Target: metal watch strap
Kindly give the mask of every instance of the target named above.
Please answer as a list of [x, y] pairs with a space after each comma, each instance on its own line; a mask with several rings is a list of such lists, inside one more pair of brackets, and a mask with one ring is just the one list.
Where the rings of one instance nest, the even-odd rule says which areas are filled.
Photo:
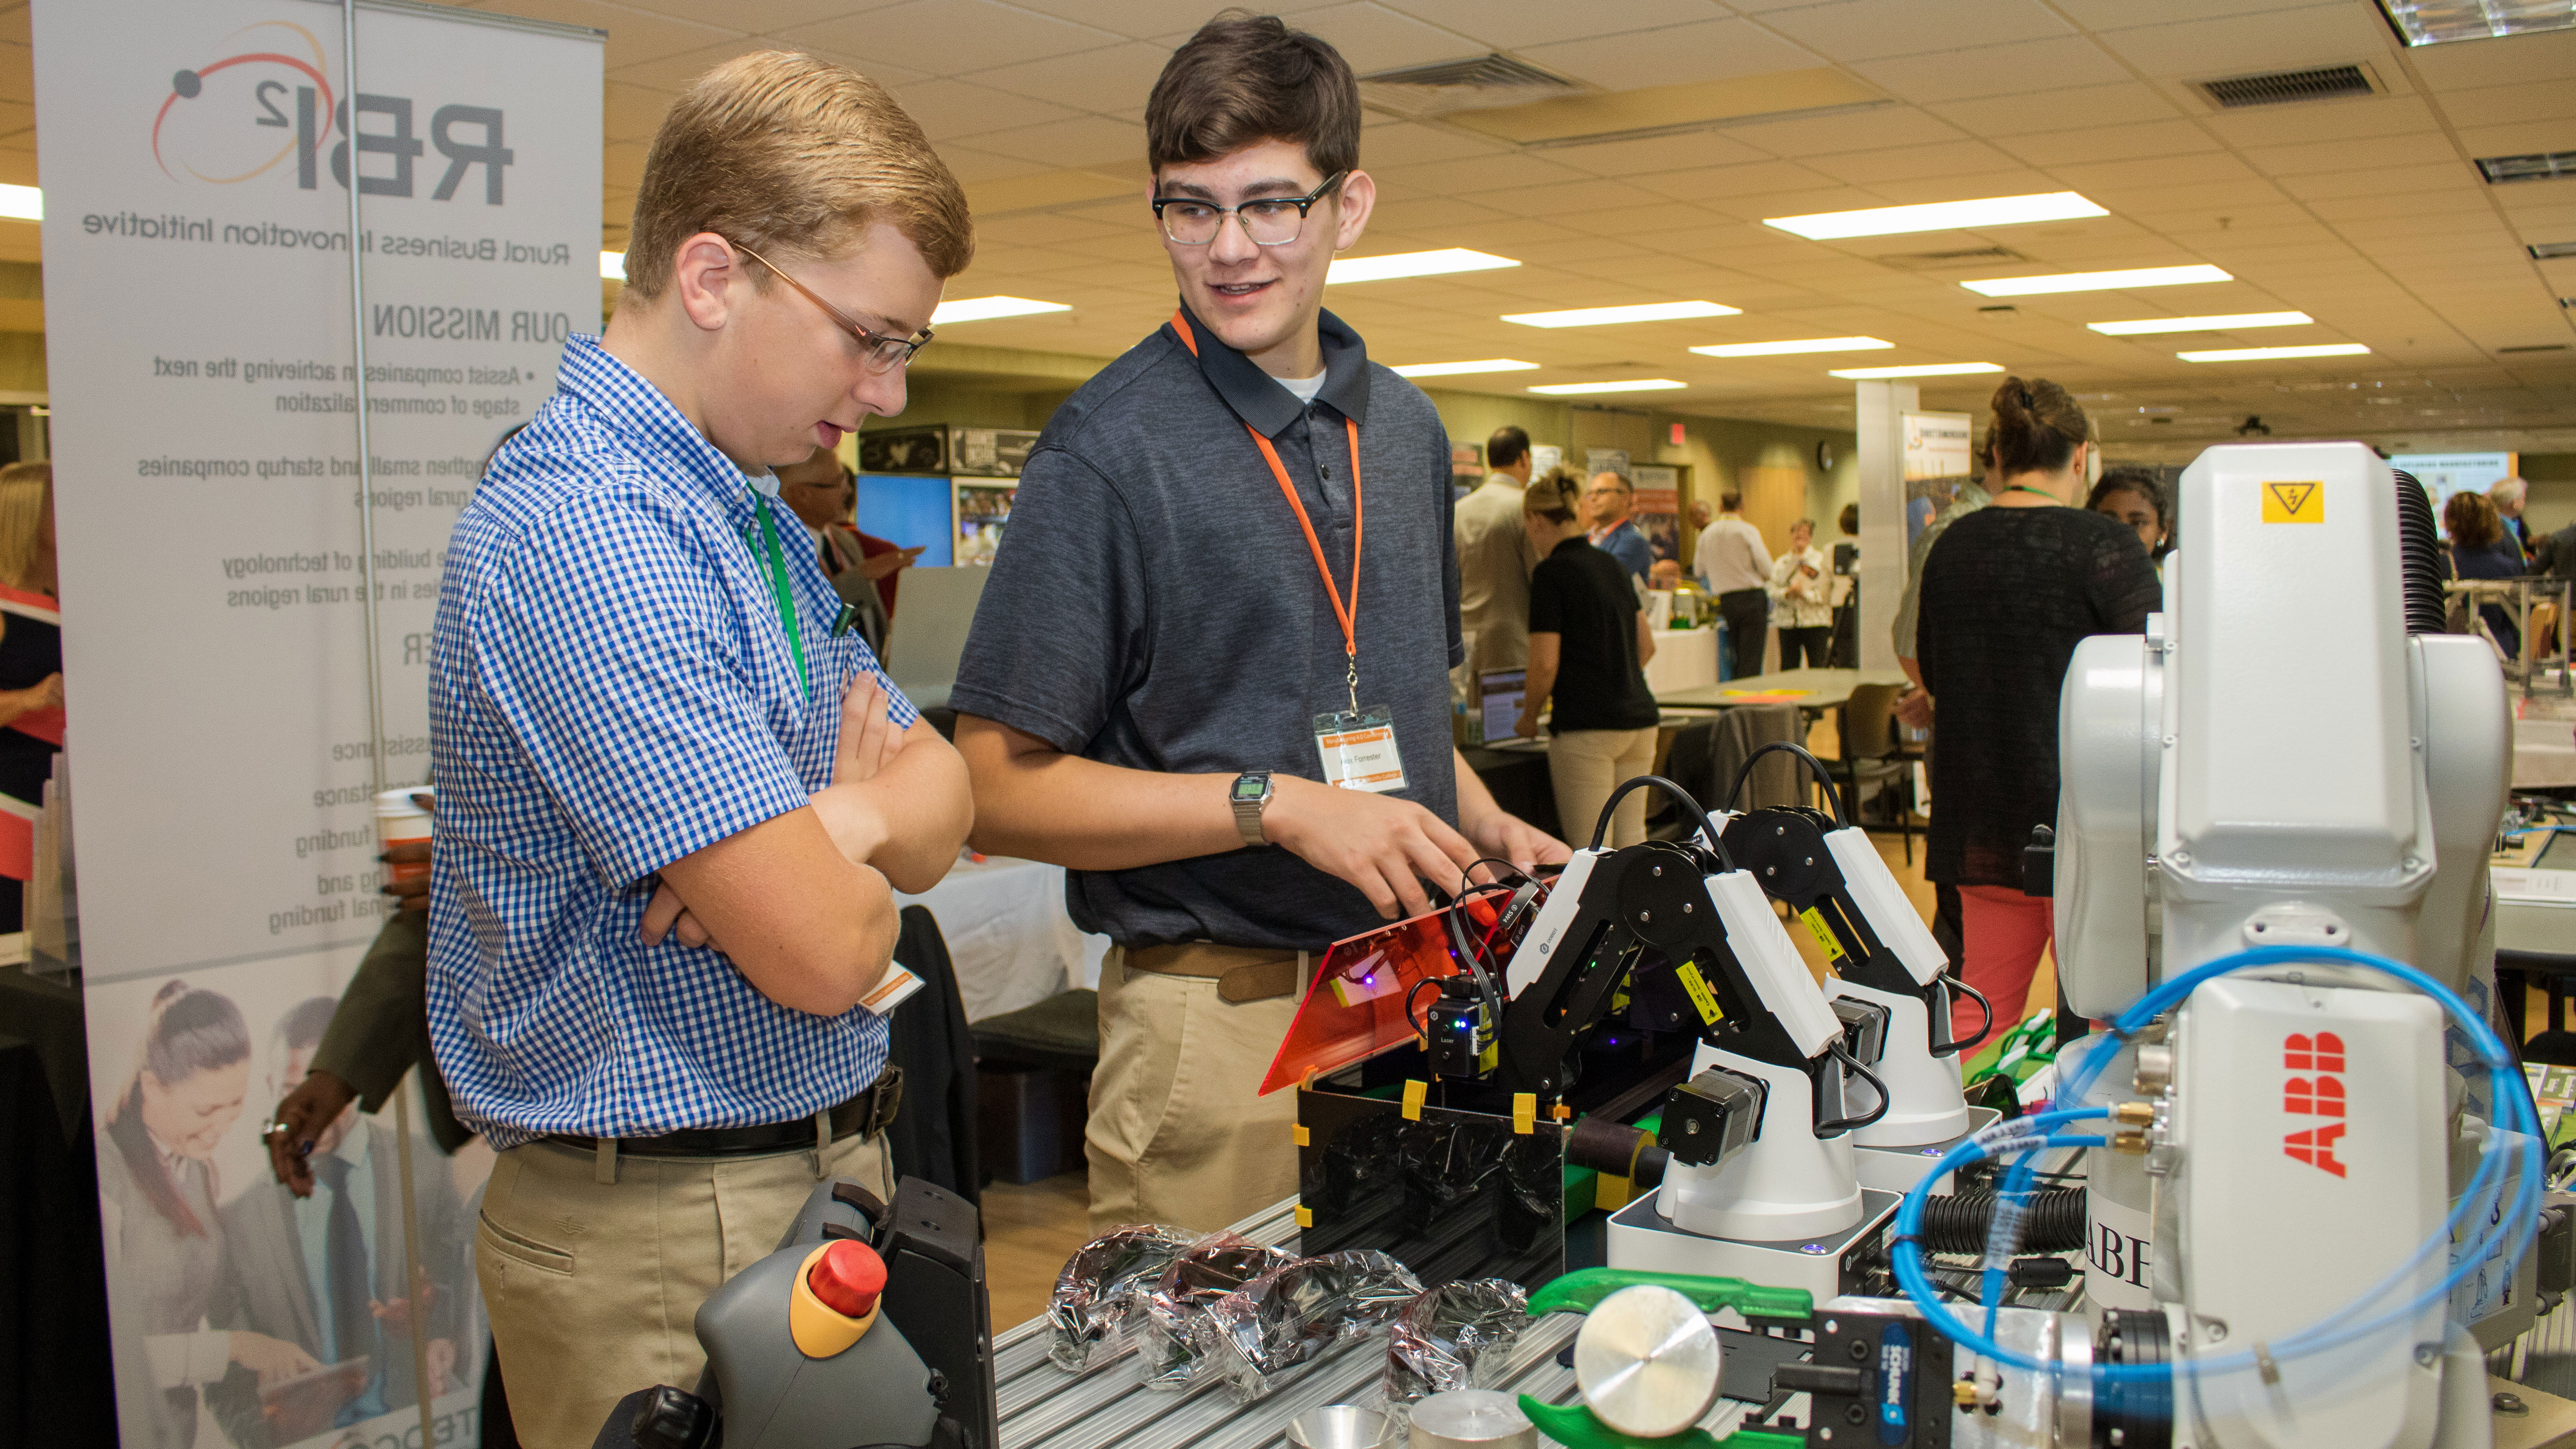
[[[1239, 834], [1248, 847], [1260, 847], [1268, 844], [1263, 830], [1262, 811], [1271, 795], [1270, 771], [1246, 771], [1237, 777], [1236, 785], [1229, 792], [1229, 800]], [[1260, 799], [1247, 801], [1236, 797], [1242, 781], [1258, 777], [1263, 784]]]

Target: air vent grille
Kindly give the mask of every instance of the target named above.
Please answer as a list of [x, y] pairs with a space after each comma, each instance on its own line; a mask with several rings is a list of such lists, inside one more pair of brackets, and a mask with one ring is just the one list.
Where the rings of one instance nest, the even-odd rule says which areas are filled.
[[2505, 347], [2495, 349], [2500, 355], [2548, 353], [2563, 352], [2569, 350], [2567, 344], [2530, 345]]
[[2194, 84], [2219, 108], [2228, 109], [2365, 96], [2376, 93], [2370, 74], [2360, 65], [2346, 65], [2256, 74], [2198, 82]]
[[1360, 77], [1361, 84], [1432, 89], [1506, 90], [1527, 88], [1574, 89], [1572, 84], [1556, 74], [1502, 54], [1489, 55], [1383, 71]]
[[2029, 262], [2032, 258], [2006, 247], [1990, 246], [1980, 248], [1919, 253], [1879, 255], [1872, 260], [1896, 267], [1921, 270], [1982, 267], [1996, 264]]
[[2576, 176], [2576, 151], [2479, 158], [2475, 164], [2490, 184], [2496, 184]]

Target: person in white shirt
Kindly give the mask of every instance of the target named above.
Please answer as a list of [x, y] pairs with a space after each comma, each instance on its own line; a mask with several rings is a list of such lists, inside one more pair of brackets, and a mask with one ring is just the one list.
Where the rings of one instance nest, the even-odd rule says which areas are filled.
[[1524, 429], [1508, 425], [1493, 432], [1486, 446], [1487, 472], [1483, 483], [1454, 505], [1453, 544], [1460, 569], [1459, 604], [1461, 630], [1467, 640], [1470, 674], [1525, 668], [1528, 657], [1529, 580], [1538, 560], [1522, 524], [1524, 489], [1533, 471], [1529, 440]]
[[1730, 489], [1719, 496], [1719, 516], [1701, 534], [1696, 544], [1695, 562], [1702, 584], [1716, 600], [1732, 640], [1732, 679], [1762, 674], [1766, 652], [1772, 564], [1758, 529], [1740, 516], [1741, 493]]
[[1767, 596], [1777, 608], [1782, 668], [1825, 667], [1832, 633], [1831, 580], [1823, 553], [1812, 545], [1814, 520], [1801, 518], [1792, 525], [1788, 549], [1774, 561], [1766, 588]]

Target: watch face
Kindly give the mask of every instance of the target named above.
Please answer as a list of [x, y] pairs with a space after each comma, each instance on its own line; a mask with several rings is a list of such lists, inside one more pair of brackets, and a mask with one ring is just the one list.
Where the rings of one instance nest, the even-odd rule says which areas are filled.
[[1265, 796], [1267, 783], [1266, 779], [1247, 777], [1239, 777], [1235, 783], [1233, 793], [1233, 800], [1240, 802], [1249, 803], [1261, 800]]

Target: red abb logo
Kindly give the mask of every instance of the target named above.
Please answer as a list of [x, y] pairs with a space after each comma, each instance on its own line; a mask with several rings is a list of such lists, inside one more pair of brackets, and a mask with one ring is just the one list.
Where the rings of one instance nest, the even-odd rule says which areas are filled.
[[[2292, 1073], [2314, 1073], [2313, 1077], [2291, 1076], [2283, 1088], [2285, 1113], [2342, 1119], [2346, 1112], [2346, 1096], [2340, 1075], [2345, 1069], [2345, 1046], [2338, 1034], [2321, 1032], [2312, 1037], [2295, 1033], [2284, 1038], [2284, 1067]], [[2344, 1178], [2347, 1166], [2334, 1157], [2334, 1145], [2345, 1132], [2346, 1123], [2341, 1120], [2284, 1136], [2284, 1154]]]

